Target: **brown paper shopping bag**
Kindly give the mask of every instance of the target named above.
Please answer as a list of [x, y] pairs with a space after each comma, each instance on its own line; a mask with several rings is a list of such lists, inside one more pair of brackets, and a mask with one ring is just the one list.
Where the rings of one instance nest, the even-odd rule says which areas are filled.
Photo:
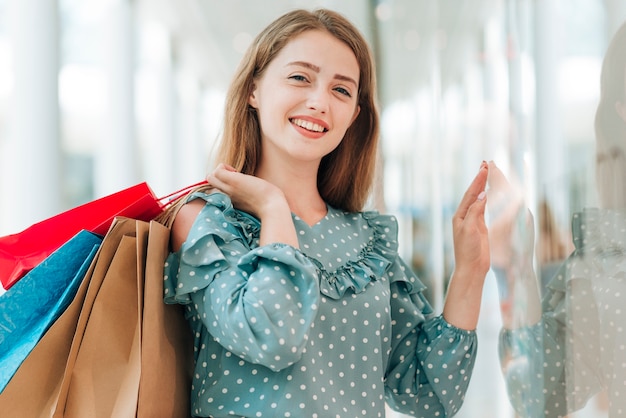
[[[162, 276], [163, 263], [168, 252], [169, 229], [156, 222], [147, 222], [126, 218], [116, 218], [109, 230], [74, 302], [48, 332], [25, 361], [0, 397], [0, 411], [8, 417], [180, 417], [189, 416], [189, 401], [192, 360], [191, 336], [181, 310], [163, 303]], [[49, 370], [42, 384], [37, 383], [36, 391], [30, 390], [34, 380], [42, 379], [41, 370]], [[64, 337], [71, 341], [71, 346], [61, 343]]]
[[117, 218], [110, 233], [120, 237], [116, 251], [100, 283], [92, 281], [89, 289], [95, 295], [92, 305], [83, 307], [71, 348], [54, 417], [133, 417], [136, 410], [141, 366], [141, 320], [143, 305], [144, 262], [148, 236], [148, 224], [134, 220]]
[[[163, 265], [168, 252], [169, 229], [155, 221], [150, 223], [119, 217], [112, 228], [124, 229], [125, 233], [111, 262], [95, 300], [81, 339], [79, 333], [82, 328], [79, 321], [57, 406], [56, 417], [178, 417], [189, 416], [189, 404], [191, 368], [191, 335], [181, 310], [171, 308], [163, 303]], [[65, 409], [61, 408], [65, 398]]]
[[142, 340], [141, 361], [141, 373], [139, 390], [138, 413], [139, 418], [190, 416], [189, 406], [191, 389], [191, 378], [193, 370], [193, 343], [189, 326], [184, 318], [184, 311], [182, 305], [171, 305], [163, 303], [163, 272], [164, 262], [169, 253], [169, 229], [156, 222], [151, 222], [150, 227], [145, 273]]

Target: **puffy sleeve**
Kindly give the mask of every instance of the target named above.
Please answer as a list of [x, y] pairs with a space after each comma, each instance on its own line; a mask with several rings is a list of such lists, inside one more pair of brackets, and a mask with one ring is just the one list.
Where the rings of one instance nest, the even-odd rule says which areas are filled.
[[289, 245], [278, 243], [256, 247], [259, 224], [255, 219], [234, 209], [228, 197], [220, 192], [209, 195], [199, 194], [190, 198], [204, 198], [207, 203], [196, 219], [186, 241], [178, 252], [170, 254], [165, 265], [165, 302], [187, 305], [189, 320], [201, 322], [215, 340], [231, 352], [250, 362], [263, 365], [273, 370], [279, 370], [294, 364], [300, 357], [319, 304], [319, 287], [315, 267], [299, 250]]
[[[446, 322], [442, 315], [435, 315], [432, 308], [423, 293], [426, 287], [415, 275], [407, 264], [396, 254], [387, 271], [390, 281], [392, 329], [391, 350], [386, 375], [386, 398], [390, 407], [402, 413], [414, 416], [452, 416], [457, 413], [463, 402], [474, 366], [477, 346], [477, 340], [475, 331], [462, 330]], [[387, 256], [394, 253], [389, 251], [393, 247], [387, 244]], [[391, 230], [392, 226], [387, 225], [387, 229]]]

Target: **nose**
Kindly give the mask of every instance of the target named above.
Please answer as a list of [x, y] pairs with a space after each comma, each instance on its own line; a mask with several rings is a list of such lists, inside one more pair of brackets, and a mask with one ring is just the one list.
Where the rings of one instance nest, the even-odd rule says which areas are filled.
[[312, 89], [307, 99], [307, 107], [310, 109], [315, 110], [321, 113], [327, 113], [329, 109], [330, 99], [329, 94], [324, 87], [317, 87], [319, 88]]

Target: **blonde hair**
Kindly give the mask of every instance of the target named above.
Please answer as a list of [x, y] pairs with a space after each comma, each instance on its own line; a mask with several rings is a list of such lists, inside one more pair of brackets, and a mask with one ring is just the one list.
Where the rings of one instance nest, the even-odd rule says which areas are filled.
[[596, 151], [596, 178], [601, 207], [612, 209], [626, 208], [626, 157], [625, 153], [626, 143], [626, 123], [617, 112], [615, 106], [619, 102], [626, 106], [625, 88], [626, 66], [626, 22], [617, 31], [610, 43], [604, 58], [602, 66], [600, 85], [600, 100], [595, 117]]
[[331, 206], [349, 211], [361, 210], [365, 204], [373, 184], [379, 131], [379, 117], [376, 102], [376, 85], [374, 65], [371, 52], [366, 41], [354, 25], [337, 12], [325, 9], [310, 11], [299, 9], [284, 14], [267, 26], [254, 40], [242, 59], [227, 93], [222, 137], [215, 156], [215, 164], [222, 162], [230, 165], [242, 173], [254, 175], [261, 155], [261, 142], [259, 121], [255, 110], [249, 106], [248, 101], [255, 80], [262, 76], [268, 65], [294, 36], [310, 30], [323, 30], [348, 45], [355, 55], [360, 69], [357, 105], [361, 107], [359, 114], [347, 131], [339, 146], [322, 159], [318, 173], [317, 185], [322, 198]]

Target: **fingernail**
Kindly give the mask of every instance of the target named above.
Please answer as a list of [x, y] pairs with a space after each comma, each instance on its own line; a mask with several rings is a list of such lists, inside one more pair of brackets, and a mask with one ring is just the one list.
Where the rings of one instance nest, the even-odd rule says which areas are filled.
[[486, 197], [486, 193], [487, 192], [483, 191], [477, 196], [477, 200], [481, 201], [485, 199]]
[[488, 165], [486, 161], [484, 159], [481, 164], [480, 169], [488, 167]]

